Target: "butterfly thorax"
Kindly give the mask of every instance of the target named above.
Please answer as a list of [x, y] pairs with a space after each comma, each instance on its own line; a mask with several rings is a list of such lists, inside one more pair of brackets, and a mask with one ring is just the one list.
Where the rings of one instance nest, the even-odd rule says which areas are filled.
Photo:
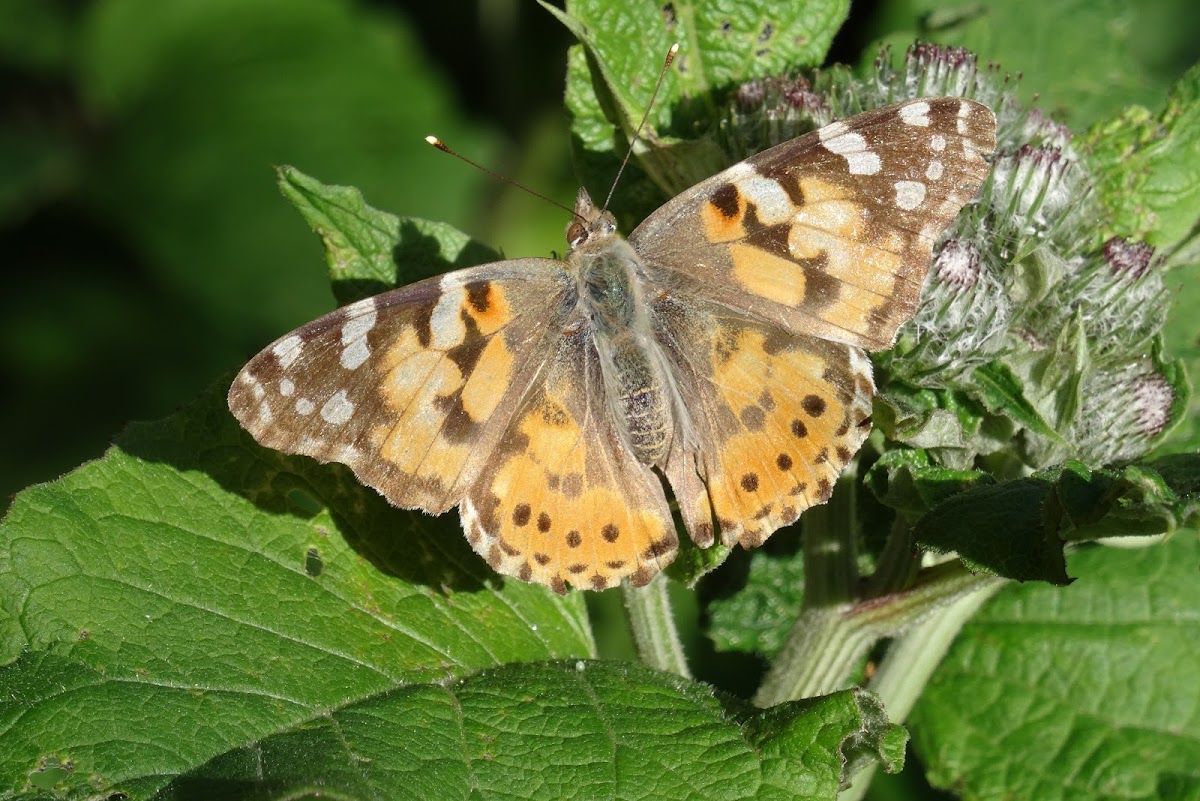
[[614, 218], [606, 211], [597, 210], [582, 189], [575, 209], [580, 218], [568, 227], [568, 241], [573, 245], [567, 261], [576, 279], [579, 305], [595, 344], [604, 383], [606, 399], [619, 422], [627, 444], [641, 462], [652, 465], [662, 464], [669, 448], [672, 428], [672, 406], [665, 358], [653, 335], [643, 264], [632, 247], [617, 233]]

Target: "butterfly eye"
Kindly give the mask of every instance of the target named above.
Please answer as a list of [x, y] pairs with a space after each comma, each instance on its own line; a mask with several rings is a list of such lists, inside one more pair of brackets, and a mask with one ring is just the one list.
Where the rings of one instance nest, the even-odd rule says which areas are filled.
[[587, 232], [586, 228], [582, 223], [575, 221], [570, 224], [567, 229], [566, 238], [570, 246], [575, 247], [587, 239]]

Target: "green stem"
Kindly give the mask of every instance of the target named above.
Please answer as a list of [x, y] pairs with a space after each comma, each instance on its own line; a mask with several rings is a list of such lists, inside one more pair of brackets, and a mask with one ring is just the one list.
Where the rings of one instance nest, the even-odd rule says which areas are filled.
[[[910, 589], [883, 597], [804, 610], [754, 698], [754, 704], [765, 707], [786, 701], [826, 694], [844, 688], [871, 648], [880, 639], [891, 637], [955, 604], [961, 599], [999, 580], [974, 575], [957, 562], [948, 562], [923, 570]], [[918, 694], [924, 681], [914, 685]]]
[[846, 672], [845, 666], [855, 664], [870, 644], [870, 638], [845, 625], [844, 616], [857, 590], [858, 577], [855, 546], [857, 525], [855, 488], [842, 481], [828, 504], [810, 509], [805, 513], [803, 524], [803, 547], [805, 571], [804, 606], [781, 651], [774, 661], [754, 699], [755, 704], [766, 707], [788, 700], [824, 694], [838, 688]]
[[975, 576], [974, 587], [939, 609], [893, 641], [868, 687], [883, 699], [891, 721], [898, 724], [906, 719], [931, 676], [965, 623], [977, 612], [980, 607], [1004, 585], [1004, 580], [990, 576]]
[[911, 528], [901, 515], [896, 515], [878, 560], [875, 572], [871, 575], [866, 592], [866, 597], [878, 597], [899, 591], [911, 585], [919, 572], [920, 564], [919, 554], [912, 541]]
[[668, 579], [660, 573], [646, 586], [637, 589], [623, 582], [621, 590], [630, 627], [640, 660], [645, 664], [660, 670], [673, 672], [686, 678], [691, 676], [677, 631], [668, 591]]
[[[898, 724], [904, 722], [939, 664], [963, 626], [1006, 582], [996, 577], [976, 576], [975, 586], [915, 625], [893, 641], [868, 687], [878, 695], [888, 713], [890, 721]], [[853, 777], [850, 786], [839, 794], [838, 801], [857, 801], [864, 797], [878, 764], [871, 764]]]
[[841, 688], [846, 677], [860, 661], [874, 640], [874, 633], [853, 626], [846, 616], [849, 604], [804, 610], [794, 625], [781, 652], [774, 661], [753, 700], [756, 706], [768, 707], [787, 701], [827, 694]]

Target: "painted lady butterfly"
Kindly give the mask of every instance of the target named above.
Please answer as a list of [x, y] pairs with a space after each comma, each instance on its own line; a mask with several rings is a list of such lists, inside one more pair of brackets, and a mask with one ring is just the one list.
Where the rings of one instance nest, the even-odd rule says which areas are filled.
[[686, 532], [696, 544], [759, 545], [807, 508], [829, 499], [835, 479], [868, 435], [874, 386], [866, 349], [885, 349], [915, 310], [935, 241], [982, 184], [995, 143], [995, 119], [990, 109], [969, 99], [928, 97], [870, 111], [768, 149], [686, 190], [650, 215], [626, 240], [617, 235], [614, 218], [579, 191], [566, 259], [518, 258], [457, 271], [345, 306], [277, 340], [248, 363], [230, 387], [229, 408], [263, 446], [345, 464], [395, 505], [440, 514], [457, 505], [469, 543], [496, 571], [564, 591], [567, 585], [601, 590], [625, 579], [642, 586], [672, 560], [679, 546], [665, 487], [676, 498]]

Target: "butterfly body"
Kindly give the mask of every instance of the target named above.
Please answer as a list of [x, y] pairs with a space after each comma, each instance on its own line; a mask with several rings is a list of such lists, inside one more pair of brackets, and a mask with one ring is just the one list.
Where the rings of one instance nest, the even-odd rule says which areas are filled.
[[676, 501], [685, 530], [697, 544], [757, 545], [808, 507], [827, 500], [838, 475], [868, 434], [874, 385], [864, 349], [886, 347], [915, 308], [935, 240], [982, 183], [994, 144], [995, 118], [982, 104], [956, 98], [931, 98], [877, 109], [776, 146], [702, 182], [668, 202], [623, 240], [611, 216], [580, 193], [565, 260], [515, 259], [462, 270], [351, 304], [280, 339], [248, 363], [230, 389], [230, 408], [262, 444], [347, 465], [396, 505], [440, 514], [458, 504], [467, 540], [497, 571], [564, 591], [567, 584], [601, 590], [623, 579], [643, 585], [672, 559], [679, 545], [664, 485]]
[[585, 190], [580, 191], [575, 211], [579, 220], [568, 227], [568, 240], [573, 247], [566, 261], [578, 279], [581, 316], [593, 339], [611, 411], [618, 423], [624, 445], [645, 465], [660, 467], [670, 445], [677, 394], [672, 383], [670, 366], [654, 335], [653, 296], [659, 289], [635, 250], [617, 233], [615, 221], [608, 212], [597, 210]]

